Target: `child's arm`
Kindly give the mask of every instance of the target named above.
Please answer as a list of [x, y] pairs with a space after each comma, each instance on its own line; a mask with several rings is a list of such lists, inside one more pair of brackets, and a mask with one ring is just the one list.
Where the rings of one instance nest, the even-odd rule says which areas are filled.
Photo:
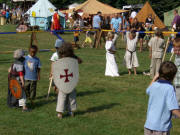
[[24, 86], [24, 76], [22, 74], [20, 77], [20, 80], [22, 84], [22, 89]]
[[129, 33], [127, 30], [126, 35], [127, 40], [129, 40], [129, 35], [130, 31]]
[[151, 60], [152, 56], [152, 47], [149, 47], [149, 57]]
[[180, 110], [172, 110], [172, 113], [178, 117], [179, 119], [180, 117]]
[[38, 80], [40, 80], [40, 76], [41, 64], [40, 59], [38, 63], [37, 72]]
[[139, 32], [136, 32], [136, 38], [135, 36], [136, 42], [138, 42]]
[[38, 68], [37, 71], [38, 76], [38, 80], [40, 80], [40, 68]]
[[150, 84], [151, 86], [152, 84], [153, 83], [158, 80], [159, 76], [158, 72], [154, 77]]
[[116, 52], [114, 49], [113, 51], [111, 47], [108, 51], [112, 54], [115, 54]]

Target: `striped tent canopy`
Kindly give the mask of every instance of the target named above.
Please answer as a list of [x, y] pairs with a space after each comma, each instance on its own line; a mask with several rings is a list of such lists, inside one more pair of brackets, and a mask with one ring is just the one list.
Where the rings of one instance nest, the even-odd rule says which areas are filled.
[[97, 14], [98, 11], [101, 11], [103, 15], [106, 15], [125, 12], [128, 10], [123, 10], [112, 7], [106, 4], [100, 2], [96, 0], [88, 0], [85, 2], [73, 9], [65, 10], [61, 11], [64, 13], [72, 13], [74, 9], [75, 11], [79, 10], [82, 10], [84, 14]]
[[154, 27], [157, 27], [161, 29], [165, 28], [165, 25], [164, 24], [156, 14], [152, 8], [148, 1], [147, 1], [143, 7], [139, 12], [136, 17], [137, 18], [139, 22], [145, 22], [146, 18], [151, 14], [154, 19], [155, 17], [154, 23]]

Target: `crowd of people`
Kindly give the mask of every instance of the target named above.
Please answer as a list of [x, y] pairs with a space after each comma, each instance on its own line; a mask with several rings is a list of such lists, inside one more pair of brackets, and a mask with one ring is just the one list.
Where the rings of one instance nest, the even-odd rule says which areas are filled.
[[21, 9], [19, 6], [16, 8], [8, 9], [4, 10], [6, 9], [1, 9], [0, 12], [0, 18], [1, 16], [3, 21], [4, 19], [4, 24], [18, 24], [22, 19], [23, 17], [24, 19], [24, 15], [25, 11], [22, 7]]
[[[145, 22], [139, 22], [137, 18], [134, 15], [132, 19], [132, 15], [129, 13], [130, 14], [125, 13], [121, 14], [122, 13], [116, 14], [115, 14], [112, 16], [102, 16], [101, 12], [98, 12], [96, 15], [83, 18], [79, 15], [73, 15], [78, 13], [75, 12], [72, 16], [72, 17], [74, 20], [72, 26], [75, 30], [78, 26], [80, 30], [81, 28], [92, 29], [96, 29], [96, 32], [88, 32], [88, 35], [94, 35], [94, 42], [92, 45], [90, 41], [91, 48], [92, 47], [97, 47], [98, 42], [97, 39], [101, 30], [101, 29], [112, 30], [114, 33], [114, 37], [113, 42], [117, 42], [116, 41], [121, 33], [122, 37], [122, 38], [126, 40], [125, 32], [121, 32], [124, 31], [128, 31], [132, 30], [137, 31], [151, 31], [153, 30], [152, 27], [153, 26], [155, 17], [152, 16], [152, 14], [148, 14], [150, 15], [146, 18]], [[144, 41], [146, 41], [146, 45], [148, 45], [148, 41], [150, 40], [151, 34], [140, 33], [138, 37], [138, 41], [140, 44], [140, 46], [139, 51], [142, 52], [143, 51], [143, 47]], [[107, 32], [102, 32], [102, 37], [105, 43], [106, 39], [105, 38], [107, 34]], [[100, 39], [100, 43], [101, 45], [101, 41]], [[85, 40], [86, 42], [88, 41], [86, 40]]]

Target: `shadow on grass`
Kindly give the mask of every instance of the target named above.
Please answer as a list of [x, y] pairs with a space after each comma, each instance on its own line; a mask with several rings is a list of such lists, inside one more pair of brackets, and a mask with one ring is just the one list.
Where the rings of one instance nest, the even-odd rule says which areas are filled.
[[[45, 95], [37, 97], [36, 99], [46, 99], [48, 94], [45, 94]], [[49, 99], [51, 97], [56, 97], [56, 94], [54, 93], [50, 93], [49, 95]]]
[[[147, 70], [141, 71], [137, 71], [138, 76], [139, 75], [143, 75], [143, 72], [147, 73], [150, 72], [148, 68]], [[123, 72], [118, 73], [121, 75], [128, 75], [128, 71], [125, 71]], [[132, 76], [134, 73], [134, 71], [132, 69], [131, 72]]]
[[[37, 97], [34, 104], [32, 105], [29, 103], [28, 107], [29, 105], [31, 109], [40, 108], [38, 107], [44, 106], [51, 103], [56, 102], [57, 102], [57, 97], [55, 93], [50, 93], [49, 97], [49, 99], [47, 99], [47, 94], [42, 96]], [[51, 99], [50, 97], [54, 97], [54, 99]]]
[[105, 90], [97, 90], [95, 91], [89, 91], [79, 92], [78, 91], [77, 96], [83, 96], [96, 94], [105, 92]]
[[101, 111], [110, 109], [114, 107], [115, 106], [121, 105], [118, 103], [110, 103], [112, 104], [103, 105], [89, 108], [87, 110], [81, 111], [77, 111], [76, 115], [83, 115], [87, 113], [93, 113]]
[[45, 99], [44, 99], [42, 100], [41, 100], [37, 102], [36, 102], [32, 105], [30, 105], [30, 109], [33, 109], [31, 110], [38, 108], [42, 106], [44, 106], [51, 103], [57, 102], [57, 99], [50, 100], [49, 98], [49, 100]]

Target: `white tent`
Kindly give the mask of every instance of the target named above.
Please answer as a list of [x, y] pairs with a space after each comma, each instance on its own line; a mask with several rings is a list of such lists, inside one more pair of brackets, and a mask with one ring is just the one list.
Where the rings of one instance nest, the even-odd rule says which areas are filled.
[[[40, 26], [40, 28], [42, 27], [43, 29], [47, 29], [47, 27], [48, 27], [52, 17], [54, 13], [54, 11], [56, 8], [54, 5], [47, 0], [39, 0], [25, 13], [28, 14], [29, 14], [30, 18], [30, 23], [32, 26], [36, 25]], [[61, 17], [61, 24], [64, 28], [65, 26], [65, 15], [63, 13], [59, 12], [58, 12]]]
[[[47, 0], [39, 0], [25, 13], [30, 14], [31, 17], [32, 15], [33, 10], [36, 14], [36, 17], [48, 17], [53, 15], [54, 13], [54, 11], [56, 8], [54, 5]], [[59, 13], [62, 17], [66, 16], [60, 12]]]

